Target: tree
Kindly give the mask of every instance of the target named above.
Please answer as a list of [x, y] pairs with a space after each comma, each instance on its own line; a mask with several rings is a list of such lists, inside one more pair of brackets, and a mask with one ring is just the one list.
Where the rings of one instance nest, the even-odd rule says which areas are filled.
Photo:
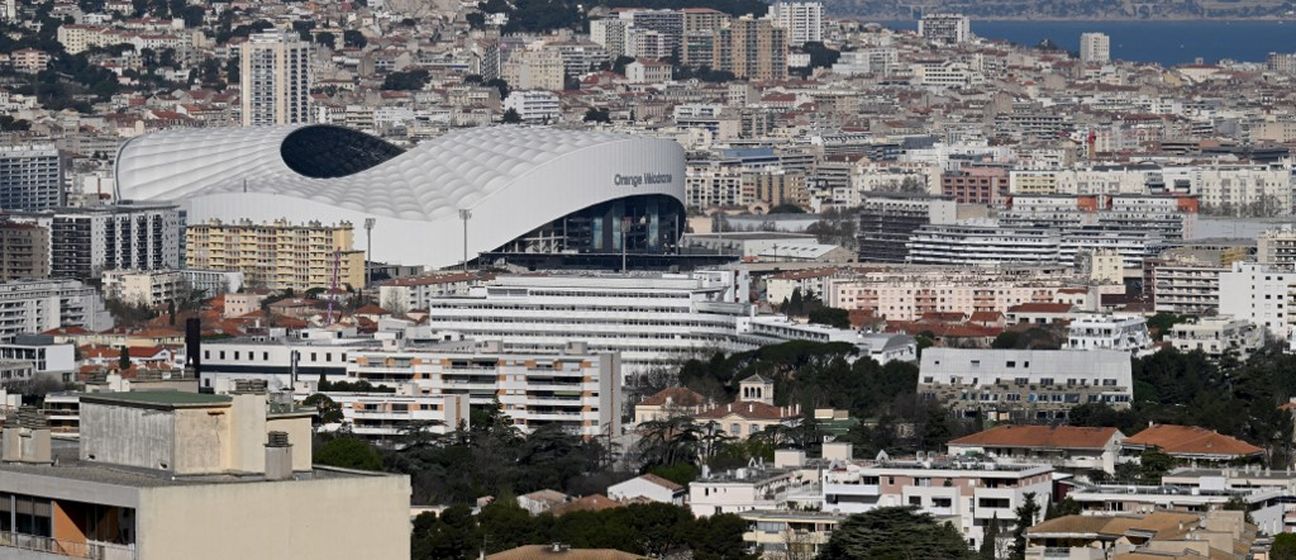
[[507, 124], [518, 124], [522, 123], [522, 119], [519, 113], [514, 108], [509, 108], [503, 113], [501, 122]]
[[885, 507], [861, 514], [852, 515], [840, 523], [819, 555], [819, 560], [906, 560], [915, 559], [966, 560], [972, 557], [967, 544], [957, 530], [949, 524], [937, 522], [930, 514], [922, 513], [911, 507]]
[[820, 324], [828, 325], [836, 328], [843, 329], [850, 328], [849, 312], [847, 310], [833, 307], [821, 307], [809, 311], [808, 316], [810, 322]]
[[1017, 517], [1013, 532], [1013, 543], [1010, 555], [1011, 560], [1024, 560], [1026, 552], [1026, 531], [1036, 523], [1040, 512], [1040, 507], [1036, 500], [1036, 492], [1027, 492], [1022, 495], [1022, 504], [1015, 511]]
[[381, 470], [383, 465], [382, 457], [378, 450], [366, 442], [358, 438], [350, 436], [338, 436], [329, 439], [322, 444], [314, 447], [313, 463], [318, 464], [351, 469], [375, 471]]
[[331, 49], [336, 49], [336, 36], [330, 32], [320, 32], [314, 36], [314, 40], [316, 43]]
[[591, 107], [586, 112], [582, 121], [586, 122], [607, 123], [611, 122], [609, 111], [606, 109], [599, 109]]
[[1296, 533], [1280, 533], [1275, 537], [1271, 548], [1270, 555], [1271, 560], [1296, 560]]
[[326, 395], [320, 393], [316, 393], [309, 396], [301, 402], [303, 405], [316, 408], [318, 412], [317, 417], [320, 424], [326, 424], [341, 423], [344, 419], [341, 406]]
[[415, 69], [408, 71], [401, 71], [389, 73], [385, 78], [381, 88], [384, 90], [401, 90], [406, 91], [421, 90], [426, 84], [430, 76], [428, 71], [423, 69]]
[[995, 514], [986, 525], [983, 532], [984, 536], [979, 549], [978, 560], [998, 560], [998, 555], [997, 545], [1000, 535], [1000, 529], [998, 517]]
[[345, 30], [343, 33], [343, 38], [344, 46], [354, 48], [364, 48], [367, 44], [367, 40], [361, 32], [357, 30]]
[[131, 361], [128, 348], [124, 345], [119, 347], [119, 351], [118, 368], [123, 371], [130, 369], [131, 365]]

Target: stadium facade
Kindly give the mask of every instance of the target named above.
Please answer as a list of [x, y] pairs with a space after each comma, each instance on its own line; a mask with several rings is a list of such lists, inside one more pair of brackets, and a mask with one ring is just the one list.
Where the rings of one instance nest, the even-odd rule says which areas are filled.
[[444, 267], [463, 261], [465, 226], [469, 259], [482, 252], [617, 253], [623, 250], [644, 253], [673, 251], [684, 229], [684, 151], [675, 141], [630, 135], [539, 127], [503, 126], [468, 129], [430, 140], [406, 150], [364, 133], [332, 125], [286, 126], [171, 130], [142, 136], [126, 142], [118, 151], [115, 170], [118, 200], [171, 200], [183, 205], [189, 224], [217, 220], [352, 222], [356, 230], [357, 248], [366, 247], [365, 219], [374, 218], [372, 259], [383, 262]]

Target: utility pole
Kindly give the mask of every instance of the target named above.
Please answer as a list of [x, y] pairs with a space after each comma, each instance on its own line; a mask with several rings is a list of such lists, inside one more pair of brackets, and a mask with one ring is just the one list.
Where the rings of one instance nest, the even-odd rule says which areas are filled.
[[622, 248], [621, 270], [624, 274], [627, 270], [627, 231], [630, 226], [630, 217], [623, 217], [621, 227], [621, 250]]
[[472, 216], [471, 210], [467, 209], [460, 209], [458, 212], [459, 216], [463, 223], [463, 270], [466, 274], [468, 270], [468, 222]]
[[372, 230], [376, 223], [376, 218], [369, 217], [365, 219], [364, 225], [366, 232], [367, 251], [365, 269], [365, 290], [371, 288], [371, 268], [373, 260], [372, 257], [372, 240], [373, 242]]

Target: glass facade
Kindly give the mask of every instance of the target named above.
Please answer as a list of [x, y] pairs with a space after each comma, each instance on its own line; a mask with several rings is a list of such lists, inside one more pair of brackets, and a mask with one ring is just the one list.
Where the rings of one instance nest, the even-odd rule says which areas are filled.
[[684, 231], [685, 210], [682, 203], [672, 197], [664, 195], [642, 195], [617, 199], [591, 206], [564, 216], [530, 232], [501, 247], [496, 251], [545, 253], [570, 252], [585, 253], [618, 252], [624, 251], [634, 253], [672, 253]]

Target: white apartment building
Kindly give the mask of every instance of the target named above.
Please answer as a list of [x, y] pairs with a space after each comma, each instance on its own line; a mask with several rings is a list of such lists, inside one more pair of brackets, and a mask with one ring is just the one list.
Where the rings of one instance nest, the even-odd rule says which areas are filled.
[[62, 327], [80, 327], [93, 331], [105, 330], [113, 326], [113, 319], [104, 307], [104, 303], [98, 291], [75, 280], [38, 280], [0, 283], [0, 342], [12, 340], [17, 334], [38, 333]]
[[1286, 224], [1281, 227], [1264, 231], [1257, 238], [1257, 251], [1256, 260], [1263, 264], [1296, 265], [1296, 230], [1290, 224]]
[[744, 183], [742, 170], [736, 167], [707, 164], [690, 164], [686, 167], [685, 186], [685, 204], [691, 208], [706, 208], [715, 206], [734, 207], [744, 205], [754, 197], [754, 193], [745, 193], [743, 187]]
[[990, 460], [1018, 464], [1044, 464], [1074, 472], [1097, 470], [1113, 475], [1121, 453], [1121, 444], [1126, 436], [1115, 427], [1085, 427], [1062, 425], [1028, 425], [1005, 424], [949, 441], [947, 447], [950, 456], [983, 456]]
[[512, 91], [504, 101], [504, 110], [514, 110], [524, 122], [535, 123], [553, 123], [558, 121], [561, 116], [561, 108], [558, 96], [553, 91], [539, 90]]
[[1080, 350], [1097, 349], [1119, 350], [1133, 354], [1141, 354], [1151, 349], [1152, 341], [1148, 331], [1146, 319], [1135, 315], [1083, 315], [1073, 318], [1068, 327], [1068, 337], [1067, 348]]
[[398, 445], [400, 438], [415, 429], [434, 434], [443, 434], [470, 427], [469, 400], [468, 395], [424, 395], [415, 387], [407, 384], [399, 387], [395, 393], [318, 391], [316, 382], [298, 382], [293, 398], [299, 402], [317, 393], [327, 397], [339, 406], [343, 416], [343, 422], [321, 426], [322, 431], [346, 431], [354, 435], [384, 443]]
[[1164, 337], [1164, 341], [1181, 352], [1203, 351], [1208, 357], [1217, 359], [1228, 353], [1232, 353], [1240, 360], [1246, 360], [1250, 354], [1261, 347], [1264, 341], [1264, 331], [1252, 322], [1227, 316], [1198, 318], [1174, 325]]
[[1246, 262], [1234, 262], [1230, 270], [1219, 274], [1219, 313], [1250, 322], [1264, 329], [1269, 335], [1286, 340], [1291, 329], [1288, 323], [1291, 300], [1291, 287], [1296, 281], [1296, 272], [1293, 268], [1274, 265], [1262, 265]]
[[997, 519], [1001, 530], [1011, 531], [1016, 509], [1026, 502], [1026, 493], [1032, 493], [1042, 515], [1051, 495], [1053, 468], [1047, 465], [1018, 465], [942, 458], [918, 462], [890, 461], [877, 462], [851, 461], [822, 472], [823, 511], [847, 514], [867, 512], [878, 508], [912, 506], [937, 518], [949, 518], [974, 550], [981, 545], [985, 526], [993, 519]]
[[42, 335], [20, 335], [8, 343], [0, 343], [0, 361], [19, 361], [29, 363], [34, 374], [48, 374], [67, 381], [71, 381], [71, 376], [76, 370], [77, 365], [74, 346], [66, 343], [55, 343], [53, 337]]
[[590, 39], [605, 49], [610, 57], [615, 58], [626, 54], [626, 29], [628, 22], [619, 18], [600, 18], [590, 20]]
[[1078, 502], [1084, 515], [1114, 515], [1122, 513], [1151, 513], [1155, 511], [1206, 512], [1229, 509], [1228, 504], [1239, 500], [1244, 503], [1253, 523], [1262, 531], [1269, 534], [1278, 534], [1283, 531], [1287, 492], [1273, 488], [1255, 488], [1231, 489], [1223, 487], [1223, 480], [1217, 480], [1214, 484], [1208, 483], [1200, 487], [1181, 486], [1165, 484], [1157, 486], [1139, 485], [1100, 485], [1078, 488], [1068, 493], [1068, 497]]
[[919, 22], [918, 31], [920, 36], [929, 41], [938, 43], [953, 44], [966, 42], [972, 38], [970, 18], [961, 14], [941, 13], [923, 15]]
[[1059, 262], [1062, 238], [1057, 230], [1045, 228], [1005, 228], [989, 222], [955, 224], [930, 224], [914, 230], [907, 245], [908, 251], [907, 262], [915, 264], [946, 265], [985, 265], [1007, 263], [1049, 265]]
[[181, 242], [180, 238], [181, 216], [177, 206], [164, 203], [133, 203], [107, 206], [95, 206], [80, 208], [62, 208], [47, 212], [9, 215], [12, 221], [32, 224], [50, 229], [50, 276], [80, 279], [98, 278], [104, 270], [121, 269], [147, 270], [174, 269], [179, 267]]
[[791, 46], [801, 46], [808, 42], [823, 42], [823, 27], [824, 7], [821, 2], [811, 1], [780, 1], [769, 6], [768, 16], [773, 22], [775, 26], [786, 30], [787, 44]]
[[1110, 53], [1110, 37], [1103, 33], [1093, 32], [1081, 33], [1079, 57], [1082, 64], [1104, 64], [1110, 62], [1111, 58]]
[[869, 271], [829, 280], [822, 297], [827, 305], [850, 310], [859, 309], [893, 321], [913, 321], [930, 312], [961, 313], [966, 316], [978, 312], [1007, 313], [1009, 308], [1026, 303], [1052, 303], [1068, 292], [1081, 291], [1084, 295], [1081, 310], [1097, 311], [1098, 295], [1093, 289], [1081, 286], [1067, 270], [1044, 268], [991, 268], [972, 270], [960, 267], [906, 267], [890, 270]]
[[910, 69], [913, 77], [913, 83], [920, 86], [936, 88], [968, 88], [981, 85], [985, 82], [985, 75], [965, 62], [948, 59], [938, 60], [920, 60], [911, 65]]
[[694, 516], [703, 517], [720, 514], [784, 509], [791, 495], [797, 492], [809, 492], [816, 481], [817, 475], [816, 471], [793, 468], [768, 468], [759, 466], [736, 469], [717, 473], [707, 473], [688, 484], [689, 496], [688, 505]]
[[993, 420], [1048, 420], [1065, 418], [1070, 408], [1086, 403], [1104, 403], [1115, 408], [1128, 408], [1132, 402], [1133, 390], [1131, 357], [1128, 352], [1113, 350], [1028, 350], [929, 348], [922, 353], [918, 388], [919, 398], [943, 402], [951, 411], [970, 418], [982, 415]]
[[259, 126], [307, 123], [311, 120], [310, 99], [311, 73], [310, 56], [313, 44], [300, 40], [296, 33], [282, 32], [253, 33], [240, 48], [240, 83], [241, 117], [243, 126]]
[[626, 65], [626, 77], [631, 83], [642, 84], [657, 84], [671, 81], [673, 74], [673, 67], [669, 62], [654, 60], [637, 60]]
[[151, 271], [112, 270], [103, 272], [102, 279], [104, 296], [108, 299], [114, 299], [130, 305], [152, 307], [174, 301], [185, 283], [184, 278], [179, 271]]

